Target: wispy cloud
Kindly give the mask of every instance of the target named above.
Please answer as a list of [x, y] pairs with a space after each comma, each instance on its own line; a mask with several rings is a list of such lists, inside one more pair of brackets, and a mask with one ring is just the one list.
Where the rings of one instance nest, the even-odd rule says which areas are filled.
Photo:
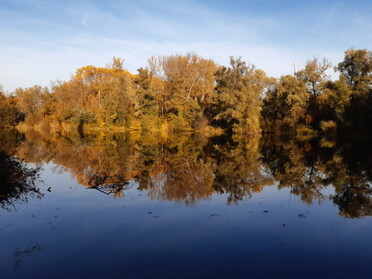
[[87, 64], [104, 65], [114, 56], [123, 57], [126, 61], [126, 67], [133, 72], [138, 68], [146, 65], [149, 56], [193, 52], [227, 65], [230, 55], [240, 56], [274, 76], [292, 73], [294, 64], [299, 67], [314, 56], [329, 58], [334, 64], [342, 59], [343, 51], [352, 46], [359, 48], [372, 45], [372, 38], [365, 33], [359, 34], [370, 30], [372, 21], [368, 14], [371, 10], [371, 5], [366, 1], [354, 1], [352, 9], [347, 2], [337, 1], [328, 5], [318, 2], [314, 7], [289, 0], [285, 9], [273, 1], [232, 1], [229, 6], [219, 1], [169, 1], [165, 0], [147, 1], [73, 1], [19, 0], [0, 3], [0, 61], [0, 84], [10, 91], [19, 86], [29, 86], [36, 84], [48, 85], [50, 81], [68, 78], [75, 69]]

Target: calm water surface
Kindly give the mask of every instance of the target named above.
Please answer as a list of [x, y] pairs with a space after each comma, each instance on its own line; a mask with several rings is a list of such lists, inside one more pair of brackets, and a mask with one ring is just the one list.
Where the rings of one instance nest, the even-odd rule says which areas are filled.
[[369, 138], [326, 140], [263, 138], [241, 139], [206, 139], [191, 135], [180, 135], [172, 137], [128, 135], [56, 136], [29, 133], [25, 135], [2, 134], [0, 216], [0, 278], [372, 278], [372, 167], [372, 156]]

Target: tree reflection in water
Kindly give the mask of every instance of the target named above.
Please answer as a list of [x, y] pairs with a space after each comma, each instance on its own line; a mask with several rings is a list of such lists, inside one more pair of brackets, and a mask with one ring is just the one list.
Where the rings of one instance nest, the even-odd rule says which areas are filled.
[[97, 173], [93, 175], [93, 177], [88, 181], [89, 188], [98, 190], [99, 191], [103, 193], [108, 195], [112, 194], [116, 197], [122, 197], [123, 191], [131, 188], [132, 187], [128, 186], [129, 183], [123, 179], [123, 178], [118, 175], [114, 175], [110, 176], [106, 175], [103, 173]]
[[[82, 138], [78, 135], [61, 136], [29, 132], [25, 134], [26, 140], [16, 148], [17, 156], [29, 162], [43, 163], [52, 162], [60, 166], [61, 170], [70, 172], [82, 186], [97, 188], [116, 197], [122, 197], [132, 181], [137, 182], [139, 191], [146, 190], [150, 199], [174, 201], [191, 205], [201, 200], [210, 198], [214, 193], [227, 194], [227, 203], [237, 203], [242, 200], [262, 191], [265, 186], [278, 185], [278, 189], [289, 188], [292, 194], [299, 196], [306, 203], [321, 202], [329, 198], [338, 206], [342, 216], [355, 218], [372, 214], [371, 152], [367, 139], [300, 139], [269, 136], [246, 138], [205, 138], [197, 134], [182, 134], [165, 137], [155, 134], [144, 135], [134, 134], [108, 134], [86, 135]], [[324, 189], [333, 187], [335, 193], [330, 196], [324, 194]]]
[[36, 182], [39, 176], [40, 167], [31, 168], [19, 159], [12, 156], [14, 149], [19, 142], [19, 137], [16, 132], [4, 130], [0, 132], [0, 140], [1, 144], [0, 151], [0, 206], [4, 209], [9, 210], [16, 209], [15, 205], [15, 201], [27, 202], [29, 197], [35, 197], [40, 198], [42, 195], [39, 189], [36, 185]]

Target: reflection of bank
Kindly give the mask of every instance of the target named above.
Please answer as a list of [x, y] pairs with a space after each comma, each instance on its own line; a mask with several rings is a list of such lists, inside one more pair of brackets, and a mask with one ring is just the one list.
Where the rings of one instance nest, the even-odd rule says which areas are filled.
[[24, 163], [18, 159], [13, 157], [2, 151], [0, 151], [0, 179], [1, 183], [0, 190], [0, 206], [8, 210], [16, 209], [15, 204], [16, 201], [27, 202], [29, 197], [34, 197], [41, 198], [43, 195], [39, 189], [36, 185], [39, 175], [40, 167], [33, 168], [28, 166]]
[[147, 134], [133, 137], [129, 134], [108, 134], [90, 135], [84, 138], [54, 135], [52, 136], [26, 133], [26, 140], [16, 148], [16, 155], [28, 162], [45, 163], [52, 162], [71, 174], [79, 184], [117, 198], [122, 197], [129, 188], [138, 185], [138, 190], [147, 192], [149, 199], [179, 202], [192, 205], [215, 194], [225, 194], [229, 203], [238, 203], [242, 200], [262, 191], [265, 186], [290, 189], [291, 194], [299, 196], [303, 202], [310, 204], [327, 200], [328, 195], [323, 195], [323, 190], [334, 186], [336, 194], [331, 200], [339, 206], [341, 215], [349, 217], [372, 215], [369, 204], [372, 197], [372, 188], [369, 184], [372, 180], [371, 161], [372, 147], [367, 139], [359, 138], [354, 141], [337, 139], [326, 144], [320, 139], [314, 138], [278, 137], [274, 135], [266, 135], [259, 137], [212, 138], [201, 142], [195, 134], [169, 135], [166, 141], [155, 134]]
[[340, 215], [345, 217], [354, 218], [369, 216], [372, 216], [372, 189], [369, 185], [365, 183], [357, 185], [350, 184], [348, 185], [343, 185], [343, 190], [332, 197], [333, 202], [338, 205], [339, 209]]
[[[370, 144], [370, 139], [361, 137], [355, 138], [340, 137], [333, 139], [335, 142], [324, 144], [325, 140], [315, 138], [310, 141], [300, 141], [290, 138], [285, 141], [277, 140], [266, 141], [266, 145], [262, 147], [261, 151], [263, 163], [272, 174], [275, 180], [279, 182], [279, 188], [291, 188], [291, 193], [301, 197], [302, 201], [310, 204], [316, 201], [321, 202], [327, 199], [328, 195], [323, 195], [322, 191], [329, 187], [333, 187], [336, 193], [330, 197], [334, 204], [339, 207], [339, 214], [345, 217], [352, 218], [367, 216], [372, 216], [372, 189], [371, 185], [372, 177], [371, 165], [372, 159], [372, 147]], [[310, 143], [312, 148], [306, 148]]]
[[98, 172], [92, 176], [88, 183], [89, 187], [89, 189], [95, 189], [107, 195], [114, 194], [114, 196], [120, 196], [124, 195], [124, 191], [134, 187], [129, 185], [129, 182], [128, 182], [120, 176], [118, 175], [107, 175], [103, 173]]

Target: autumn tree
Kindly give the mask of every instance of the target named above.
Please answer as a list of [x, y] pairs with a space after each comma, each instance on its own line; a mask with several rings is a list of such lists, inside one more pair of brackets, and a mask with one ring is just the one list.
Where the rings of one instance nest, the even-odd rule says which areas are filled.
[[53, 112], [47, 107], [50, 105], [48, 101], [50, 97], [50, 93], [48, 88], [44, 88], [40, 86], [34, 86], [26, 89], [20, 88], [15, 90], [15, 94], [17, 101], [17, 107], [21, 113], [25, 114], [25, 122], [32, 126], [36, 124], [42, 120], [46, 116]]
[[5, 96], [5, 95], [0, 84], [0, 127], [5, 128], [12, 128], [16, 126], [22, 119], [22, 116], [16, 106], [17, 105], [17, 101], [15, 97], [13, 96]]
[[264, 121], [265, 129], [273, 131], [281, 132], [285, 131], [292, 132], [302, 125], [306, 125], [310, 120], [307, 112], [308, 102], [310, 98], [310, 95], [304, 82], [293, 76], [288, 75], [280, 78], [277, 84], [273, 89], [269, 90], [265, 96], [262, 114]]
[[316, 104], [318, 113], [317, 117], [321, 120], [320, 123], [320, 128], [324, 130], [327, 122], [329, 127], [333, 124], [340, 127], [350, 125], [349, 121], [345, 115], [346, 110], [350, 104], [350, 97], [352, 92], [350, 86], [347, 85], [345, 81], [346, 81], [344, 76], [340, 76], [340, 79], [333, 81], [328, 81], [324, 84], [324, 88], [322, 93], [316, 99]]
[[[231, 58], [230, 66], [218, 66], [212, 60], [202, 58], [195, 54], [151, 57], [147, 67], [138, 69], [138, 73], [134, 75], [124, 69], [124, 60], [116, 57], [103, 68], [90, 65], [77, 69], [76, 73], [67, 81], [54, 83], [50, 88], [34, 87], [16, 90], [13, 97], [3, 99], [3, 112], [15, 105], [25, 118], [25, 123], [30, 126], [52, 126], [57, 129], [77, 128], [80, 132], [87, 124], [101, 128], [119, 127], [129, 129], [176, 131], [207, 130], [212, 126], [224, 129], [228, 134], [233, 133], [241, 135], [257, 135], [263, 130], [284, 133], [314, 133], [314, 130], [322, 130], [325, 134], [338, 131], [343, 132], [369, 133], [372, 127], [372, 104], [371, 51], [350, 49], [345, 52], [345, 58], [336, 68], [340, 73], [339, 80], [330, 80], [327, 71], [331, 66], [327, 59], [320, 60], [315, 58], [306, 62], [305, 67], [291, 75], [283, 76], [277, 80], [266, 76], [264, 72], [238, 59]], [[17, 114], [9, 112], [3, 114], [14, 118]]]
[[105, 67], [86, 66], [78, 69], [73, 77], [68, 81], [54, 86], [55, 98], [60, 105], [57, 113], [62, 121], [69, 121], [75, 123], [82, 123], [97, 122], [99, 126], [110, 125], [120, 125], [130, 127], [130, 121], [134, 118], [136, 103], [132, 78], [131, 74], [123, 69], [123, 60], [119, 58], [114, 57], [112, 62]]
[[320, 63], [317, 57], [312, 59], [306, 62], [305, 68], [299, 71], [295, 72], [295, 76], [300, 80], [304, 81], [311, 95], [316, 96], [322, 93], [323, 87], [324, 82], [328, 80], [328, 76], [326, 73], [327, 70], [331, 68], [331, 65], [325, 57]]
[[214, 108], [216, 115], [214, 119], [221, 122], [219, 124], [239, 134], [256, 134], [261, 132], [260, 121], [261, 104], [262, 104], [260, 97], [264, 89], [266, 75], [262, 70], [258, 70], [253, 66], [248, 65], [239, 58], [237, 59], [231, 57], [230, 62], [230, 67], [220, 66], [216, 73], [215, 104]]
[[214, 86], [214, 73], [216, 66], [214, 62], [210, 60], [204, 59], [194, 54], [189, 54], [185, 56], [179, 55], [153, 58], [150, 62], [150, 69], [152, 69], [154, 75], [160, 77], [164, 82], [164, 91], [159, 93], [163, 95], [159, 98], [162, 113], [165, 113], [171, 122], [172, 126], [185, 129], [195, 128], [198, 122], [203, 116], [212, 94]]
[[372, 80], [372, 52], [365, 49], [356, 50], [350, 49], [345, 52], [345, 56], [343, 61], [339, 63], [337, 69], [342, 75], [346, 77], [347, 84], [352, 86], [354, 94], [361, 95], [365, 95], [370, 93]]
[[344, 60], [338, 64], [337, 70], [346, 78], [346, 84], [351, 87], [350, 104], [345, 112], [345, 116], [348, 120], [348, 130], [355, 131], [361, 133], [370, 133], [372, 126], [372, 52], [365, 49], [358, 50], [350, 49], [345, 52]]

